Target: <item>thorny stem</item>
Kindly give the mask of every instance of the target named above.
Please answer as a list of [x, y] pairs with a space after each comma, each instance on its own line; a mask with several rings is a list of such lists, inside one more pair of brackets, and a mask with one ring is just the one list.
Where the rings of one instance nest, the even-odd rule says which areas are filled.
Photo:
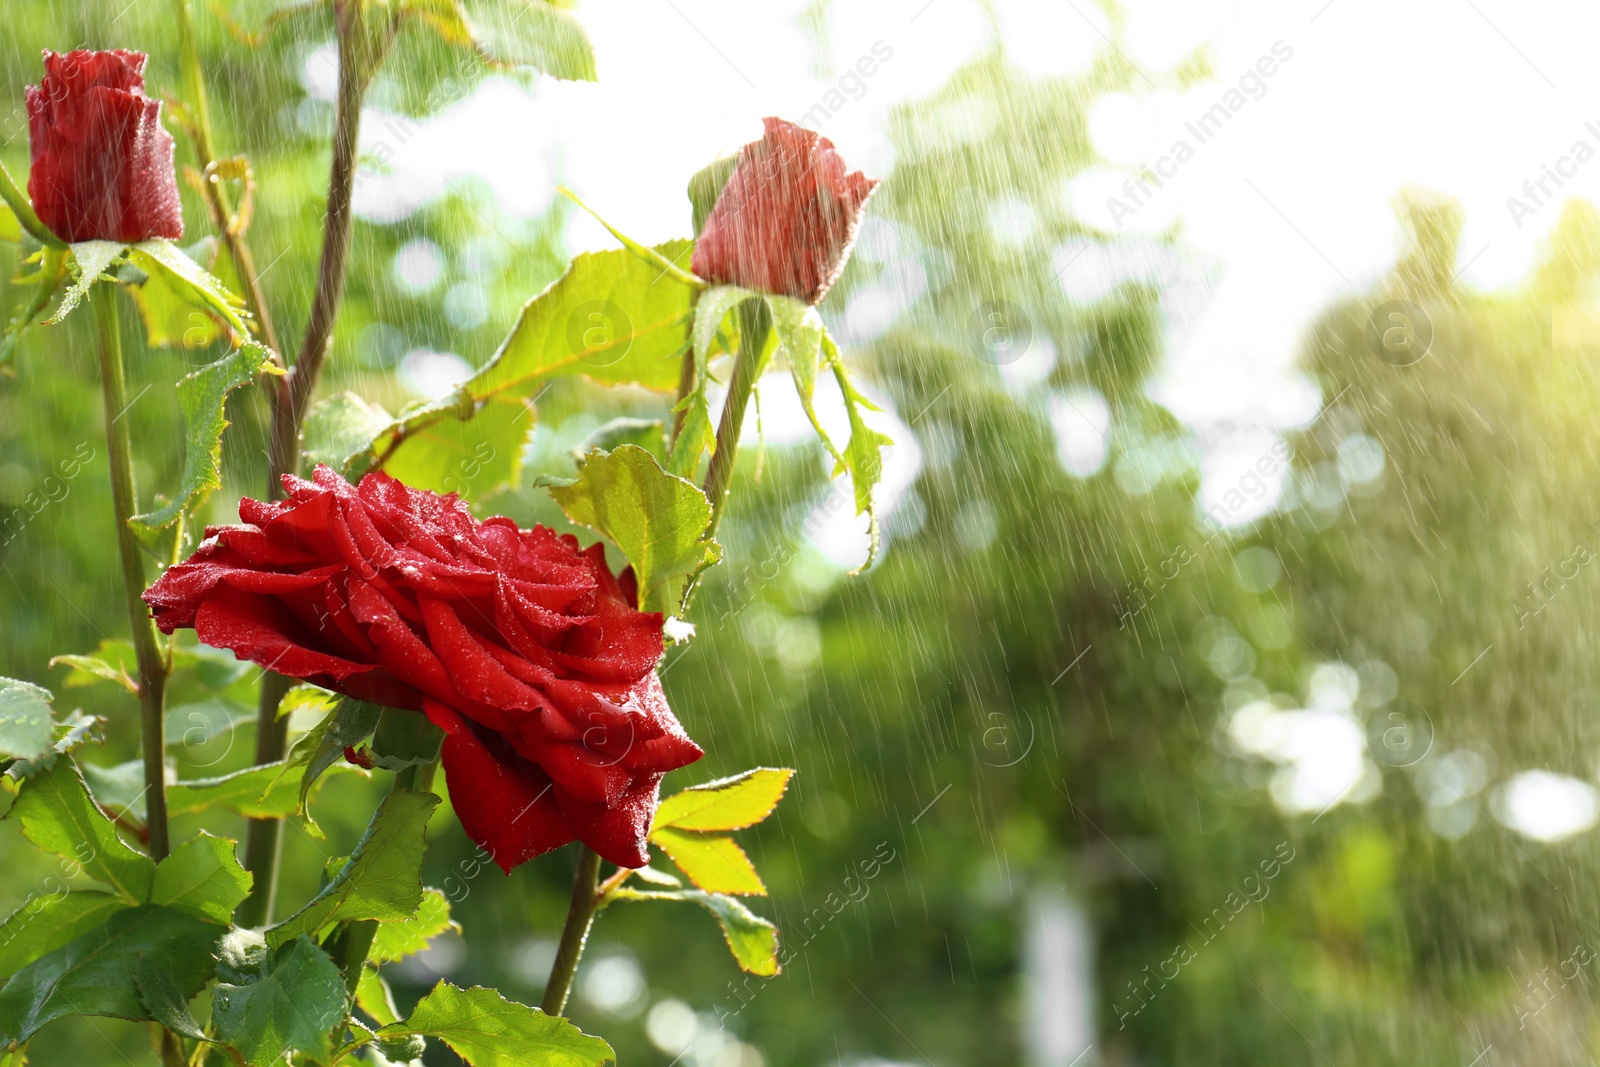
[[596, 889], [601, 857], [585, 845], [580, 844], [580, 854], [575, 872], [569, 909], [556, 955], [541, 1003], [541, 1009], [546, 1015], [559, 1016], [563, 1013], [600, 897]]
[[140, 703], [148, 846], [151, 858], [159, 863], [169, 852], [165, 776], [165, 692], [168, 669], [149, 610], [141, 598], [145, 585], [143, 552], [129, 523], [137, 508], [128, 422], [123, 421], [128, 405], [126, 393], [116, 289], [115, 285], [94, 291], [91, 302], [95, 306], [115, 524], [126, 599], [135, 650]]
[[[373, 66], [357, 56], [356, 30], [341, 25], [338, 99], [332, 150], [324, 239], [313, 305], [298, 359], [281, 380], [273, 413], [269, 459], [269, 499], [282, 497], [281, 475], [297, 470], [301, 423], [328, 349], [343, 292], [352, 230], [352, 204], [357, 163], [360, 113]], [[250, 820], [247, 833], [244, 865], [256, 875], [252, 892], [241, 905], [236, 919], [241, 926], [263, 925], [271, 921], [277, 877], [282, 822], [275, 820]], [[263, 681], [258, 707], [256, 764], [270, 763], [284, 757], [288, 723], [278, 718], [277, 707], [293, 682], [269, 671]]]
[[[213, 222], [227, 249], [240, 279], [246, 289], [245, 298], [264, 342], [272, 351], [274, 360], [281, 367], [282, 349], [261, 289], [253, 258], [243, 234], [233, 223], [234, 215], [231, 199], [223, 181], [209, 170], [216, 160], [207, 93], [194, 32], [190, 0], [174, 0], [177, 9], [183, 70], [193, 119], [192, 134], [200, 167], [204, 192]], [[276, 400], [278, 380], [275, 376], [262, 376], [270, 403]]]
[[762, 356], [770, 326], [770, 314], [764, 301], [752, 300], [741, 304], [737, 312], [740, 318], [740, 342], [716, 436], [714, 449], [708, 469], [704, 490], [713, 510], [706, 534], [708, 538], [715, 534], [731, 481], [744, 419], [753, 388], [762, 370]]

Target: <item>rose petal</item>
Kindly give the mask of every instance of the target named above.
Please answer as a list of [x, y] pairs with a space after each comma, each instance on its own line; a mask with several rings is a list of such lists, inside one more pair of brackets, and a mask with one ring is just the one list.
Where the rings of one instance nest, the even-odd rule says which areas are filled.
[[573, 841], [575, 835], [567, 824], [554, 797], [552, 783], [543, 770], [500, 745], [487, 744], [455, 710], [430, 699], [423, 704], [428, 719], [443, 730], [442, 762], [453, 808], [467, 835], [490, 855], [506, 873], [527, 860]]

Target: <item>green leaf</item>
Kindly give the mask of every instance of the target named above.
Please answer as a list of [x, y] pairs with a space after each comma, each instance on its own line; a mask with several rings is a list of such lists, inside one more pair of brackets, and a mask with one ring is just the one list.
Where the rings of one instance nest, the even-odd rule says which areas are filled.
[[[341, 696], [328, 716], [296, 741], [284, 765], [285, 774], [291, 769], [304, 767], [299, 786], [297, 811], [305, 814], [311, 789], [322, 774], [341, 760], [346, 748], [357, 746], [372, 734], [384, 710], [377, 705]], [[308, 822], [313, 829], [316, 823], [308, 818]]]
[[33, 759], [17, 759], [6, 769], [5, 776], [19, 782], [53, 766], [59, 757], [72, 752], [88, 743], [103, 744], [106, 719], [99, 716], [86, 715], [79, 709], [75, 709], [53, 726], [53, 742], [44, 755]]
[[694, 232], [698, 239], [708, 218], [727, 183], [736, 169], [740, 153], [734, 152], [719, 157], [691, 177], [687, 190], [692, 207]]
[[309, 465], [324, 464], [343, 473], [349, 461], [367, 450], [371, 444], [393, 421], [393, 417], [380, 406], [369, 403], [354, 393], [346, 391], [327, 397], [313, 406], [305, 417], [303, 432], [303, 455]]
[[[455, 5], [469, 39], [489, 61], [500, 65], [527, 67], [563, 80], [594, 81], [596, 77], [593, 53], [587, 34], [575, 16], [547, 0], [469, 0], [463, 7]], [[458, 38], [447, 34], [447, 39], [462, 43]]]
[[[409, 407], [371, 446], [373, 456], [384, 456], [388, 471], [422, 469], [442, 478], [436, 461], [430, 467], [404, 468], [417, 435], [448, 420], [493, 414], [505, 425], [521, 414], [522, 401], [535, 396], [550, 378], [580, 376], [604, 384], [633, 384], [664, 393], [676, 392], [692, 287], [624, 249], [577, 255], [564, 274], [524, 306], [512, 331], [491, 359], [449, 397]], [[456, 453], [451, 464], [471, 457], [471, 440], [491, 440], [498, 454], [506, 450], [482, 431], [476, 439], [449, 436], [452, 431], [438, 430], [445, 436], [439, 446]], [[679, 239], [655, 247], [668, 261], [685, 257], [692, 245]]]
[[280, 702], [277, 712], [277, 718], [281, 719], [302, 712], [325, 717], [336, 706], [339, 696], [313, 685], [303, 683], [292, 687]]
[[770, 922], [755, 915], [734, 897], [688, 889], [665, 891], [645, 891], [621, 887], [612, 891], [609, 900], [639, 901], [652, 900], [686, 901], [696, 903], [710, 911], [721, 926], [726, 942], [736, 961], [744, 971], [768, 978], [779, 973], [777, 930]]
[[420, 870], [426, 848], [425, 827], [440, 798], [432, 793], [404, 790], [389, 793], [345, 866], [314, 899], [296, 913], [267, 931], [268, 942], [276, 947], [301, 934], [314, 934], [332, 922], [354, 919], [372, 919], [391, 922], [412, 918], [424, 901]]
[[79, 769], [96, 805], [119, 822], [143, 826], [142, 796], [144, 787], [142, 760], [137, 759], [108, 767], [87, 763], [82, 764]]
[[372, 737], [371, 753], [374, 764], [387, 770], [398, 771], [414, 766], [430, 764], [439, 759], [444, 733], [421, 712], [385, 707], [382, 711]]
[[112, 914], [130, 906], [126, 900], [116, 895], [100, 891], [67, 892], [61, 883], [58, 893], [32, 896], [0, 925], [0, 975], [11, 975], [28, 963], [100, 925]]
[[16, 214], [7, 203], [0, 203], [0, 243], [17, 245], [21, 243], [21, 236], [23, 229]]
[[146, 953], [134, 959], [132, 969], [134, 983], [140, 1002], [148, 1012], [150, 1017], [168, 1029], [195, 1040], [209, 1040], [189, 1010], [188, 999], [169, 973], [161, 956], [153, 953]]
[[36, 276], [26, 280], [34, 282], [34, 293], [25, 306], [12, 318], [0, 340], [0, 366], [10, 361], [23, 331], [38, 320], [66, 276], [70, 253], [64, 247], [45, 247], [40, 258], [40, 267]]
[[668, 828], [652, 831], [648, 840], [665, 852], [697, 888], [710, 892], [743, 895], [767, 895], [767, 890], [747, 855], [730, 836], [680, 831]]
[[307, 937], [298, 937], [278, 948], [257, 980], [243, 984], [219, 983], [213, 996], [212, 1021], [218, 1037], [241, 1052], [248, 1067], [266, 1067], [287, 1058], [292, 1051], [325, 1063], [332, 1055], [334, 1031], [346, 1017], [348, 1000], [341, 972], [330, 956]]
[[51, 706], [52, 694], [47, 690], [23, 681], [0, 677], [0, 756], [24, 759], [37, 759], [49, 751], [54, 740], [54, 719]]
[[133, 245], [128, 249], [131, 262], [174, 291], [203, 304], [230, 326], [240, 341], [250, 337], [250, 331], [242, 315], [243, 301], [229, 292], [219, 281], [170, 241], [162, 238], [156, 238]]
[[[171, 782], [168, 786], [168, 812], [173, 816], [220, 808], [248, 818], [282, 819], [294, 814], [298, 807], [299, 768], [286, 768], [283, 761], [254, 766], [222, 776]], [[109, 769], [87, 764], [83, 769], [97, 803], [106, 808], [117, 812], [119, 819], [143, 825], [143, 811], [136, 801], [143, 788], [141, 761], [132, 761]]]
[[131, 642], [123, 639], [104, 639], [92, 654], [58, 655], [49, 661], [50, 666], [65, 666], [70, 669], [63, 683], [69, 689], [111, 682], [120, 686], [137, 696], [138, 686], [133, 676], [136, 671], [136, 656]]
[[477, 986], [464, 990], [441, 982], [419, 1001], [406, 1021], [384, 1026], [377, 1033], [379, 1039], [413, 1034], [440, 1039], [472, 1067], [523, 1067], [532, 1063], [544, 1067], [597, 1067], [614, 1061], [614, 1052], [605, 1041], [584, 1034], [564, 1018], [549, 1016], [538, 1009], [507, 1000], [495, 990]]
[[187, 814], [219, 807], [247, 818], [270, 819], [287, 818], [297, 810], [300, 783], [293, 778], [281, 778], [283, 766], [282, 762], [255, 766], [221, 776], [175, 782], [168, 787], [169, 815]]
[[691, 787], [662, 801], [658, 807], [652, 825], [652, 831], [667, 827], [696, 831], [725, 831], [743, 829], [760, 823], [775, 809], [795, 772], [791, 769], [756, 768], [731, 777]]
[[65, 294], [54, 315], [47, 322], [48, 326], [57, 324], [73, 311], [88, 293], [89, 289], [108, 269], [114, 260], [126, 250], [127, 246], [118, 242], [94, 240], [74, 243], [70, 246], [71, 255], [77, 271], [76, 278]]
[[[224, 336], [227, 326], [208, 298], [187, 281], [164, 269], [148, 272], [131, 263], [118, 274], [125, 284], [145, 326], [147, 343], [151, 347], [176, 347], [191, 349], [206, 347]], [[192, 246], [193, 252], [186, 254], [190, 259], [202, 258], [208, 270], [215, 268], [222, 245], [215, 237], [208, 236]], [[219, 289], [222, 284], [213, 278]]]
[[681, 580], [720, 559], [720, 546], [705, 535], [711, 518], [711, 506], [703, 492], [690, 481], [665, 472], [650, 453], [634, 445], [624, 445], [610, 453], [592, 452], [580, 467], [578, 480], [567, 485], [550, 487], [551, 494], [572, 522], [593, 528], [613, 542], [633, 566], [638, 583], [640, 608], [670, 613], [678, 607], [674, 593], [681, 593]]
[[6, 817], [19, 819], [24, 837], [45, 851], [81, 864], [87, 875], [112, 887], [123, 900], [140, 905], [148, 900], [154, 875], [154, 865], [149, 858], [125, 844], [91, 797], [80, 773], [70, 760], [62, 760], [52, 768], [28, 780]]
[[248, 894], [254, 877], [242, 868], [236, 857], [233, 841], [202, 833], [180, 846], [157, 865], [151, 893], [150, 902], [223, 925], [228, 925], [236, 908]]
[[520, 397], [493, 397], [482, 403], [420, 425], [405, 436], [404, 446], [385, 462], [385, 471], [408, 485], [444, 493], [455, 493], [467, 499], [482, 499], [514, 482], [520, 471], [524, 446], [535, 425], [532, 406]]
[[25, 1041], [46, 1024], [65, 1015], [95, 1015], [140, 1021], [152, 1018], [139, 997], [132, 970], [141, 956], [152, 956], [151, 965], [164, 969], [179, 997], [192, 997], [207, 983], [213, 971], [212, 951], [224, 930], [193, 917], [151, 904], [113, 913], [103, 924], [51, 951], [18, 972], [0, 990], [0, 1045]]
[[179, 490], [165, 507], [129, 519], [129, 526], [148, 544], [153, 543], [161, 531], [195, 508], [209, 491], [220, 488], [221, 435], [229, 423], [225, 416], [225, 404], [228, 393], [255, 380], [270, 364], [270, 350], [261, 345], [250, 343], [232, 351], [218, 361], [187, 376], [176, 385], [185, 425], [186, 450]]
[[837, 458], [836, 474], [848, 471], [853, 484], [857, 513], [869, 516], [870, 542], [868, 558], [858, 570], [865, 570], [875, 561], [879, 546], [879, 530], [874, 498], [875, 489], [882, 476], [881, 449], [894, 444], [890, 438], [866, 425], [863, 412], [874, 407], [856, 388], [840, 358], [837, 347], [832, 338], [824, 333], [822, 348], [841, 390], [851, 427], [851, 437], [843, 455]]
[[[380, 975], [377, 966], [364, 966], [356, 990], [356, 1004], [380, 1027], [398, 1022], [400, 1018], [389, 986]], [[380, 934], [386, 928], [379, 926]]]
[[459, 931], [460, 926], [451, 919], [449, 903], [442, 891], [434, 888], [425, 888], [422, 903], [416, 915], [398, 922], [383, 923], [378, 926], [369, 957], [376, 964], [395, 962], [424, 950], [432, 939], [449, 930]]
[[840, 468], [848, 463], [820, 422], [814, 408], [816, 378], [821, 364], [826, 331], [816, 309], [794, 298], [770, 295], [766, 298], [774, 331], [787, 361], [804, 411], [819, 439]]

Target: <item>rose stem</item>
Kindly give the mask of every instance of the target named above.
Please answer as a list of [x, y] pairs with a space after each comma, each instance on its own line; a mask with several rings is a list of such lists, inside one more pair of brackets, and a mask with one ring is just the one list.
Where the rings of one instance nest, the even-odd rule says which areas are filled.
[[579, 844], [580, 852], [574, 877], [570, 904], [556, 955], [541, 1003], [541, 1010], [547, 1015], [560, 1016], [564, 1011], [573, 980], [585, 945], [599, 899], [596, 889], [601, 860], [600, 856], [585, 845]]
[[[355, 58], [351, 38], [360, 28], [347, 30], [341, 18], [338, 100], [333, 140], [324, 239], [313, 305], [298, 359], [281, 380], [278, 402], [274, 404], [269, 466], [269, 498], [278, 500], [283, 494], [281, 475], [297, 471], [301, 421], [326, 355], [343, 290], [352, 230], [352, 205], [362, 102], [376, 62], [369, 67]], [[258, 926], [270, 923], [276, 890], [281, 824], [279, 820], [252, 820], [248, 823], [244, 866], [255, 874], [254, 888], [238, 910], [236, 919], [240, 926]], [[272, 763], [284, 757], [288, 723], [277, 716], [278, 707], [293, 680], [268, 671], [263, 679], [258, 708], [256, 764]]]
[[[376, 920], [355, 920], [347, 925], [335, 948], [338, 963], [344, 976], [347, 993], [353, 998], [373, 942], [378, 924]], [[439, 764], [437, 760], [423, 765], [414, 765], [396, 773], [390, 793], [408, 790], [431, 793], [433, 780]]]
[[98, 330], [108, 454], [116, 530], [139, 679], [148, 848], [151, 858], [160, 862], [169, 852], [165, 776], [165, 741], [164, 704], [168, 668], [151, 614], [141, 598], [145, 585], [143, 552], [128, 522], [137, 510], [128, 422], [123, 421], [127, 405], [116, 286], [100, 287], [92, 296]]
[[731, 480], [744, 418], [753, 388], [762, 368], [762, 357], [770, 325], [770, 316], [764, 300], [750, 300], [740, 305], [738, 312], [740, 323], [740, 342], [703, 490], [713, 509], [706, 536], [714, 536]]
[[[183, 70], [193, 117], [192, 132], [206, 196], [213, 220], [246, 290], [245, 296], [264, 343], [272, 350], [274, 361], [282, 367], [282, 349], [261, 289], [253, 258], [242, 232], [236, 231], [230, 223], [233, 218], [231, 199], [220, 178], [205, 174], [215, 158], [207, 93], [193, 27], [190, 0], [176, 0]], [[273, 401], [279, 379], [273, 376], [263, 376], [263, 384], [268, 393], [269, 401]]]

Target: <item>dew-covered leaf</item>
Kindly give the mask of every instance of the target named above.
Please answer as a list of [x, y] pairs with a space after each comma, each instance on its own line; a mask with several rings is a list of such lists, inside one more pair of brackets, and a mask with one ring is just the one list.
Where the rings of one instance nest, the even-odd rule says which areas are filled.
[[51, 703], [54, 697], [48, 690], [24, 681], [0, 677], [0, 756], [27, 760], [39, 758], [49, 751], [54, 739], [54, 719]]
[[[46, 323], [52, 325], [57, 324], [74, 311], [79, 304], [88, 294], [90, 288], [108, 269], [114, 260], [129, 247], [120, 242], [93, 240], [75, 243], [70, 246], [71, 254], [76, 273], [73, 283], [69, 286], [54, 314]], [[101, 299], [112, 299], [110, 295]]]
[[214, 363], [187, 376], [176, 385], [184, 420], [186, 448], [179, 488], [168, 504], [153, 511], [130, 518], [129, 525], [147, 544], [154, 543], [160, 533], [198, 505], [209, 492], [221, 487], [220, 465], [222, 432], [229, 424], [225, 416], [225, 403], [229, 392], [254, 381], [270, 363], [270, 350], [252, 342], [232, 351]]
[[706, 535], [712, 509], [703, 492], [691, 482], [664, 471], [651, 454], [638, 446], [624, 445], [610, 453], [595, 451], [584, 460], [573, 483], [550, 487], [550, 493], [572, 522], [595, 529], [616, 545], [634, 568], [642, 610], [670, 612], [676, 609], [684, 579], [720, 559], [720, 547]]
[[131, 246], [128, 250], [130, 261], [144, 271], [151, 279], [186, 299], [203, 304], [229, 325], [241, 341], [250, 336], [242, 311], [243, 301], [228, 291], [223, 284], [170, 241], [162, 238], [155, 238]]

